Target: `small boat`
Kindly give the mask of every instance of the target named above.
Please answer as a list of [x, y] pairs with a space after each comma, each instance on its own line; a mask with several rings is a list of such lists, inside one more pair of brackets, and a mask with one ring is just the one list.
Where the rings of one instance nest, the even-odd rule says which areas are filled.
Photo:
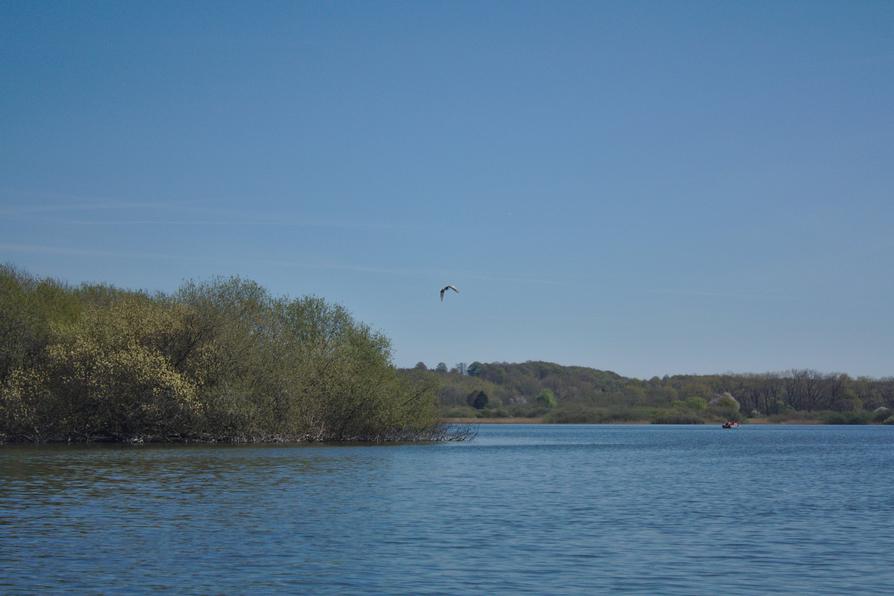
[[722, 424], [722, 428], [725, 429], [732, 429], [739, 428], [739, 423], [735, 421], [727, 421]]

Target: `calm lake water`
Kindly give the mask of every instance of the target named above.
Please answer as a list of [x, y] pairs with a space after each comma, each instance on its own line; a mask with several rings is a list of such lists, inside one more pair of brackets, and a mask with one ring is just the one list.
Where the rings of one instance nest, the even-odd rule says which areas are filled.
[[440, 445], [367, 447], [184, 447], [0, 448], [0, 593], [167, 591], [198, 593], [590, 593], [608, 591], [651, 593], [890, 593], [894, 584], [894, 427], [831, 427], [751, 426], [725, 431], [715, 426], [482, 426], [474, 442]]

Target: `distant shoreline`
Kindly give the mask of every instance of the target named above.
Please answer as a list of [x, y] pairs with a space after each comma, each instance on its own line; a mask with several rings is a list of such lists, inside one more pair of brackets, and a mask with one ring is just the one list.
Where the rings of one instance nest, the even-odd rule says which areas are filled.
[[441, 421], [444, 424], [545, 424], [544, 418], [470, 418], [462, 417], [460, 418], [442, 418]]
[[[489, 425], [510, 424], [551, 424], [560, 425], [568, 423], [548, 423], [542, 418], [442, 418], [441, 422], [445, 424], [485, 424]], [[756, 418], [742, 421], [742, 425], [830, 425], [819, 420], [791, 419], [787, 420], [771, 421], [766, 418]], [[629, 421], [586, 423], [573, 423], [575, 424], [598, 425], [651, 425], [655, 424], [648, 420], [633, 420]], [[721, 425], [717, 422], [704, 422], [701, 426]], [[879, 423], [866, 423], [865, 426]]]

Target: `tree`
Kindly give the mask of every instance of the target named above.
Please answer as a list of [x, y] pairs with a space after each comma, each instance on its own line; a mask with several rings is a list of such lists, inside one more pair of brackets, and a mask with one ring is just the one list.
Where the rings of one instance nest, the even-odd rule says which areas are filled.
[[195, 381], [177, 371], [163, 349], [181, 330], [181, 313], [140, 296], [130, 296], [108, 308], [88, 307], [76, 323], [56, 330], [40, 368], [20, 369], [6, 388], [4, 403], [16, 413], [30, 412], [30, 420], [16, 430], [36, 441], [62, 438], [81, 439], [98, 437], [127, 440], [149, 435], [157, 437], [179, 436], [185, 433], [201, 410]]
[[557, 404], [557, 399], [553, 391], [547, 388], [539, 393], [535, 399], [536, 403], [546, 408], [554, 408]]
[[704, 411], [707, 407], [707, 402], [704, 398], [696, 396], [691, 396], [684, 401], [687, 407], [693, 410], [700, 411]]
[[0, 417], [0, 440], [41, 442], [107, 440], [331, 441], [352, 440], [380, 441], [449, 438], [438, 420], [435, 380], [422, 373], [412, 380], [400, 375], [391, 362], [390, 340], [353, 319], [345, 309], [314, 296], [297, 299], [275, 298], [256, 283], [235, 278], [185, 284], [173, 295], [151, 295], [101, 286], [73, 288], [0, 268]]
[[420, 361], [421, 362], [417, 362], [413, 369], [420, 370], [428, 370], [426, 365], [425, 363]]
[[481, 372], [482, 365], [479, 361], [474, 361], [468, 366], [467, 371], [468, 376], [479, 376]]
[[709, 403], [709, 407], [712, 412], [717, 415], [725, 418], [732, 419], [738, 418], [740, 407], [739, 402], [730, 394], [726, 392], [712, 399]]
[[476, 409], [480, 410], [486, 407], [488, 403], [488, 396], [482, 389], [476, 392], [474, 391], [468, 395], [466, 400], [468, 405]]
[[448, 368], [445, 362], [439, 362], [436, 367], [436, 371], [440, 373], [448, 373]]

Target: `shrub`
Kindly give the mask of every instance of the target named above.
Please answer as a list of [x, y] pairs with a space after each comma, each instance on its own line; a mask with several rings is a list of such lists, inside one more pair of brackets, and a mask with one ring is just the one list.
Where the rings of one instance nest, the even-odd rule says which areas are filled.
[[702, 417], [696, 414], [690, 414], [669, 412], [655, 416], [651, 421], [652, 424], [702, 424], [706, 421]]
[[740, 404], [730, 393], [724, 393], [714, 397], [709, 403], [709, 411], [714, 415], [726, 419], [733, 419], [738, 420], [739, 416]]
[[868, 424], [872, 419], [871, 414], [863, 412], [824, 412], [821, 416], [822, 422], [826, 424], [850, 425], [859, 424]]
[[470, 393], [466, 399], [466, 403], [470, 406], [478, 410], [482, 410], [487, 406], [488, 402], [488, 395], [482, 390], [478, 390], [480, 391]]
[[791, 409], [787, 409], [783, 412], [768, 416], [768, 421], [773, 423], [796, 422], [816, 422], [821, 421], [821, 413], [819, 412], [796, 411]]
[[549, 409], [554, 407], [558, 404], [557, 399], [553, 391], [547, 388], [539, 393], [535, 399], [535, 403], [536, 403], [544, 408]]
[[480, 416], [480, 412], [471, 407], [459, 406], [454, 406], [446, 409], [442, 412], [443, 417], [448, 418], [474, 418]]
[[118, 440], [211, 440], [244, 441], [297, 440], [320, 441], [362, 440], [377, 441], [444, 437], [435, 402], [436, 385], [423, 379], [415, 383], [396, 373], [388, 339], [353, 319], [345, 309], [313, 296], [298, 299], [274, 298], [255, 283], [232, 278], [202, 284], [188, 283], [172, 296], [128, 292], [102, 286], [72, 289], [0, 269], [0, 354], [13, 354], [0, 363], [0, 434], [11, 441]]
[[611, 408], [595, 408], [576, 405], [561, 406], [548, 412], [545, 417], [545, 421], [549, 423], [591, 423], [638, 422], [650, 419], [654, 414], [654, 410], [647, 408], [617, 407]]

